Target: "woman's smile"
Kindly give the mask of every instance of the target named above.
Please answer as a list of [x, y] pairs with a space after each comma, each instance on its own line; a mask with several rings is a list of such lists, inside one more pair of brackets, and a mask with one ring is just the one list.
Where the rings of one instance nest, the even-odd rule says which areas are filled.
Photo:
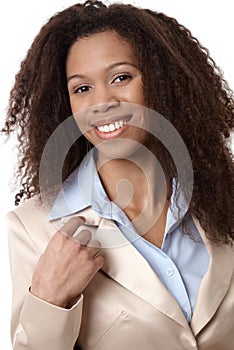
[[112, 120], [101, 121], [97, 123], [94, 124], [94, 129], [96, 133], [99, 138], [107, 140], [108, 139], [112, 139], [121, 136], [121, 135], [128, 126], [128, 121], [130, 121], [132, 117], [131, 115], [127, 115], [129, 116], [125, 116], [117, 118], [112, 118]]

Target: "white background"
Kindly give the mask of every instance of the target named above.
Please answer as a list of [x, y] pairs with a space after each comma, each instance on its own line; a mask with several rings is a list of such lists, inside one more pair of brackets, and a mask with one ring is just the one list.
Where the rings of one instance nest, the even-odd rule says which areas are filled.
[[[196, 0], [191, 1], [185, 0], [145, 0], [131, 1], [122, 1], [146, 8], [161, 11], [175, 18], [180, 22], [191, 30], [193, 35], [198, 38], [203, 45], [209, 49], [211, 55], [216, 62], [222, 69], [225, 77], [232, 89], [234, 89], [234, 73], [233, 64], [234, 60], [233, 41], [233, 19], [232, 0], [215, 1], [211, 0]], [[0, 42], [1, 48], [0, 63], [0, 125], [2, 126], [9, 94], [15, 75], [19, 68], [20, 62], [24, 57], [33, 39], [41, 27], [54, 13], [63, 9], [75, 3], [77, 1], [65, 0], [51, 0], [47, 1], [23, 0], [20, 1], [15, 0], [5, 2], [1, 5], [0, 20]], [[4, 145], [1, 136], [0, 145], [0, 162], [1, 166], [0, 171], [1, 176], [0, 181], [0, 193], [1, 197], [0, 206], [0, 231], [1, 235], [0, 248], [0, 276], [1, 280], [0, 289], [0, 299], [1, 303], [0, 320], [1, 329], [0, 338], [1, 343], [0, 348], [6, 350], [11, 350], [9, 333], [11, 294], [11, 287], [8, 258], [7, 243], [7, 237], [5, 225], [5, 215], [14, 205], [13, 193], [10, 191], [9, 180], [12, 175], [15, 151], [12, 148], [12, 141]]]

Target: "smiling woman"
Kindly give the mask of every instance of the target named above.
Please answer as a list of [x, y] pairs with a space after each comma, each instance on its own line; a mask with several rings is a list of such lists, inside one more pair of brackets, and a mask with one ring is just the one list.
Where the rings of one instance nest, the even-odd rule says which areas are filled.
[[[4, 131], [9, 134], [17, 129], [19, 142], [19, 171], [22, 188], [16, 196], [17, 209], [8, 214], [9, 242], [13, 289], [12, 320], [12, 342], [14, 350], [32, 349], [69, 350], [80, 347], [84, 350], [152, 349], [169, 350], [193, 349], [206, 350], [232, 350], [234, 339], [234, 277], [233, 222], [234, 174], [231, 151], [226, 141], [233, 127], [234, 100], [232, 92], [206, 51], [184, 26], [164, 14], [123, 4], [104, 5], [101, 1], [88, 1], [68, 8], [52, 17], [36, 37], [21, 67], [12, 90]], [[66, 159], [60, 170], [61, 159]]]

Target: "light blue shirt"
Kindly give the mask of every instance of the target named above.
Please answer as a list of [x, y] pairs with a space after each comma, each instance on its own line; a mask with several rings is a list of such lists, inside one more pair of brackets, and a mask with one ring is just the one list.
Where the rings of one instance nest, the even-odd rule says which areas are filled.
[[167, 212], [166, 225], [163, 242], [160, 249], [149, 242], [139, 235], [124, 212], [114, 203], [109, 200], [100, 180], [96, 167], [93, 150], [92, 149], [79, 166], [68, 178], [63, 185], [63, 191], [60, 192], [49, 214], [50, 219], [55, 219], [76, 213], [90, 206], [100, 216], [105, 218], [114, 220], [116, 224], [122, 232], [136, 249], [140, 252], [179, 304], [188, 322], [191, 321], [193, 311], [196, 303], [201, 281], [207, 271], [209, 264], [209, 254], [193, 221], [191, 214], [188, 218], [188, 227], [193, 239], [189, 236], [181, 233], [181, 223], [187, 210], [182, 196], [180, 195], [178, 199], [178, 204], [181, 210], [179, 218], [178, 208], [174, 205], [175, 191], [175, 181], [173, 184], [173, 192], [171, 198], [171, 204]]

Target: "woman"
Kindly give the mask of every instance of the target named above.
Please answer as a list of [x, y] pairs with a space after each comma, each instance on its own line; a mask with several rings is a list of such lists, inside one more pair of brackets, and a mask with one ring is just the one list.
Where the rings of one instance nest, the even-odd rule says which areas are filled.
[[9, 214], [9, 241], [13, 286], [12, 327], [13, 349], [71, 349], [79, 346], [83, 349], [193, 349], [232, 350], [234, 342], [234, 305], [232, 205], [233, 191], [233, 170], [231, 153], [226, 141], [233, 127], [233, 95], [204, 48], [193, 38], [188, 30], [163, 14], [119, 4], [107, 6], [97, 1], [72, 6], [52, 17], [36, 37], [22, 65], [13, 88], [5, 128], [6, 133], [18, 130], [20, 158], [19, 171], [23, 188], [16, 197], [16, 204], [26, 197], [26, 201]]

